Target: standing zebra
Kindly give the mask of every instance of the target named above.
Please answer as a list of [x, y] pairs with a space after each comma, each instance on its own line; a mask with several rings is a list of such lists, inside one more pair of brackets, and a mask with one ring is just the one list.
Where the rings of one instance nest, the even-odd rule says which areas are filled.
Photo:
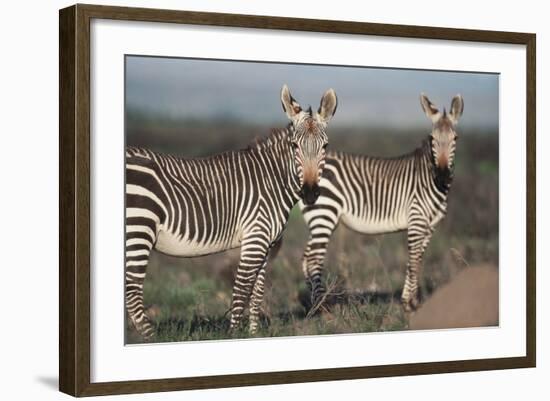
[[314, 205], [299, 204], [310, 233], [310, 237], [302, 261], [303, 272], [310, 287], [313, 305], [318, 305], [326, 291], [322, 278], [323, 263], [330, 238], [339, 222], [360, 233], [370, 234], [387, 233], [407, 230], [409, 259], [407, 264], [406, 277], [401, 299], [405, 311], [414, 311], [419, 304], [418, 282], [422, 258], [436, 225], [446, 214], [448, 193], [452, 182], [457, 135], [455, 127], [463, 111], [463, 99], [459, 94], [453, 98], [449, 114], [444, 110], [442, 114], [423, 93], [420, 98], [422, 108], [432, 123], [432, 132], [422, 145], [411, 153], [395, 158], [378, 158], [328, 151], [325, 169], [320, 183], [321, 191], [320, 197]]
[[273, 130], [269, 136], [241, 151], [231, 151], [205, 158], [183, 159], [138, 148], [127, 148], [126, 153], [126, 264], [125, 279], [126, 309], [137, 331], [147, 339], [154, 335], [153, 325], [143, 309], [143, 285], [150, 253], [152, 249], [174, 256], [187, 257], [211, 254], [241, 246], [241, 253], [233, 288], [230, 325], [232, 329], [238, 325], [249, 300], [250, 332], [254, 333], [258, 326], [258, 317], [263, 296], [266, 260], [269, 251], [279, 238], [287, 222], [290, 211], [300, 198], [307, 204], [314, 204], [319, 194], [319, 183], [324, 165], [326, 147], [328, 142], [326, 128], [337, 107], [337, 97], [332, 89], [327, 90], [322, 98], [317, 112], [302, 109], [284, 84], [281, 93], [281, 102], [290, 122], [286, 129]]

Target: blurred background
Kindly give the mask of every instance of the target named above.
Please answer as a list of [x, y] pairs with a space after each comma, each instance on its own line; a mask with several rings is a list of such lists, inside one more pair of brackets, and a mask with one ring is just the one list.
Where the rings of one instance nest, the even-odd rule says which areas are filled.
[[[422, 288], [425, 299], [441, 288], [453, 296], [438, 296], [437, 306], [429, 306], [430, 318], [422, 318], [422, 309], [418, 312], [419, 328], [460, 327], [498, 324], [498, 166], [499, 78], [497, 74], [374, 68], [126, 56], [125, 98], [126, 145], [140, 146], [185, 157], [204, 156], [227, 150], [244, 148], [255, 138], [267, 135], [270, 128], [285, 127], [288, 121], [279, 101], [282, 84], [288, 84], [294, 97], [302, 106], [316, 109], [325, 90], [332, 87], [338, 95], [338, 109], [328, 128], [330, 148], [376, 156], [394, 156], [411, 151], [428, 135], [432, 126], [420, 107], [419, 96], [422, 91], [441, 109], [449, 106], [453, 96], [460, 93], [465, 101], [464, 113], [459, 123], [455, 178], [449, 198], [448, 215], [438, 226], [425, 255]], [[327, 283], [331, 289], [331, 310], [315, 316], [308, 316], [308, 297], [301, 271], [301, 256], [309, 233], [297, 208], [292, 212], [281, 251], [270, 263], [264, 309], [266, 320], [259, 336], [278, 336], [415, 329], [415, 323], [402, 313], [399, 301], [407, 260], [406, 233], [372, 236], [360, 235], [340, 226], [333, 237], [325, 263]], [[228, 338], [226, 313], [229, 308], [233, 276], [238, 260], [238, 249], [205, 257], [181, 259], [153, 253], [145, 282], [145, 301], [149, 314], [159, 326], [159, 341], [175, 341]], [[497, 305], [485, 316], [472, 316], [471, 281], [479, 284], [489, 279], [479, 290], [481, 298], [473, 304]], [[461, 320], [437, 321], [438, 309], [447, 317], [450, 307], [457, 309], [456, 316], [468, 316]], [[127, 340], [130, 344], [141, 340], [127, 324]], [[245, 329], [238, 336], [247, 337]], [[458, 276], [467, 278], [453, 281]]]

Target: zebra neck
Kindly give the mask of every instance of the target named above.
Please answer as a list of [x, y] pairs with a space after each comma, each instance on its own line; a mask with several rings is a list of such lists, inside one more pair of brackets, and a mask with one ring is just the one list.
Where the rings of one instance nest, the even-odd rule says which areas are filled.
[[294, 151], [291, 146], [290, 136], [291, 134], [289, 129], [277, 131], [277, 140], [270, 143], [269, 146], [264, 147], [263, 150], [270, 161], [274, 168], [267, 173], [271, 175], [271, 179], [277, 183], [278, 187], [286, 197], [292, 200], [293, 205], [299, 201], [300, 182], [295, 161]]
[[425, 163], [429, 166], [430, 172], [432, 187], [445, 196], [448, 194], [451, 185], [453, 180], [454, 174], [454, 169], [452, 168], [441, 169], [436, 166], [435, 161], [435, 157], [432, 150], [431, 142], [431, 138], [428, 137], [423, 144], [423, 151], [422, 153], [425, 159]]

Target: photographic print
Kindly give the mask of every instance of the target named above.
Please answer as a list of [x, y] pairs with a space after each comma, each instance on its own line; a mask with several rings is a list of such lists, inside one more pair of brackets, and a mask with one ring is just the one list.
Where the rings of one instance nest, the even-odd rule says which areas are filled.
[[125, 228], [125, 267], [126, 343], [171, 342], [499, 326], [499, 74], [488, 73], [241, 61], [126, 55], [125, 60]]
[[536, 34], [330, 20], [102, 6], [77, 4], [59, 11], [59, 229], [59, 389], [74, 396], [135, 393], [536, 367], [536, 200]]

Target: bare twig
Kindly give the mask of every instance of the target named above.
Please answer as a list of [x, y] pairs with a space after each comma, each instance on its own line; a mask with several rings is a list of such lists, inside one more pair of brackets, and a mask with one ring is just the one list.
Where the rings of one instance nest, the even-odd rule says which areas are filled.
[[330, 280], [331, 276], [329, 275], [327, 278], [327, 283], [326, 290], [321, 298], [308, 312], [305, 319], [309, 319], [315, 315], [317, 311], [321, 308], [329, 296], [339, 295], [343, 295], [343, 291], [338, 293], [334, 291], [337, 287], [337, 276]]
[[457, 261], [462, 263], [463, 264], [467, 267], [470, 267], [470, 265], [465, 259], [459, 251], [455, 248], [450, 248], [450, 251]]

